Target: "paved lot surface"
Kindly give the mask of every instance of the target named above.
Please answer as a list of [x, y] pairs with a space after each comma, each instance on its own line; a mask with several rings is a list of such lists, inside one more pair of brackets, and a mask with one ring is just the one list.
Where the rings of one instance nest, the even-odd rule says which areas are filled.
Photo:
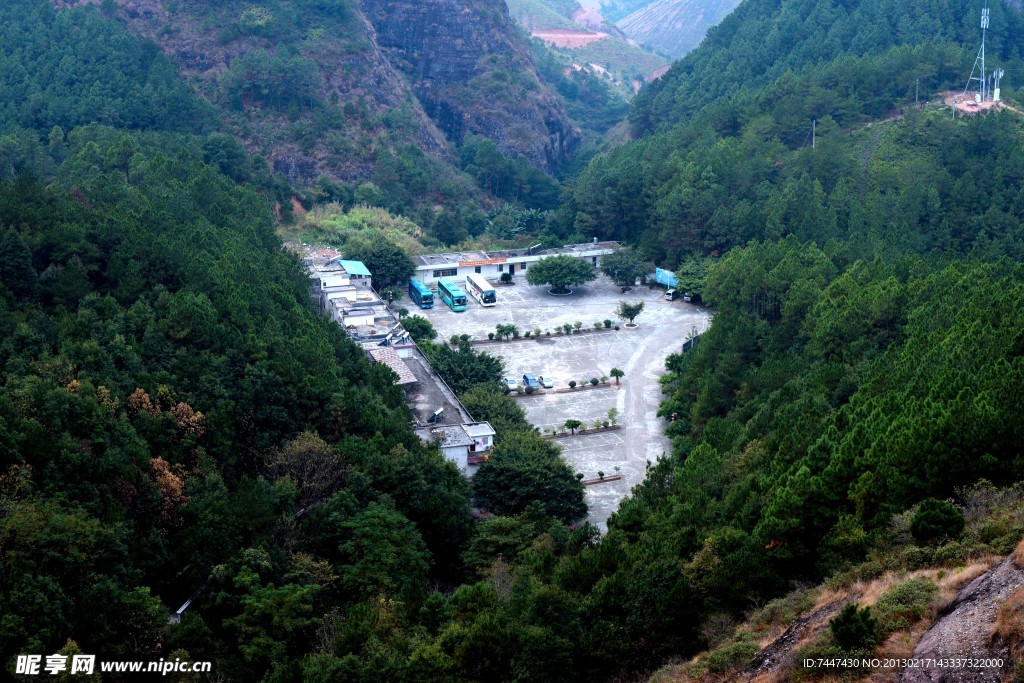
[[[706, 330], [711, 320], [705, 309], [678, 301], [666, 302], [661, 291], [642, 288], [624, 294], [604, 277], [564, 298], [549, 295], [544, 287], [531, 287], [518, 277], [516, 286], [498, 288], [498, 305], [486, 309], [471, 298], [467, 312], [455, 314], [442, 304], [432, 310], [415, 312], [429, 318], [444, 340], [455, 334], [469, 334], [475, 339], [483, 339], [500, 323], [513, 323], [521, 330], [552, 330], [552, 337], [542, 336], [540, 340], [481, 345], [475, 348], [505, 359], [507, 375], [519, 378], [526, 372], [554, 377], [556, 388], [566, 387], [570, 379], [580, 380], [608, 375], [613, 366], [626, 372], [621, 385], [564, 394], [553, 394], [519, 399], [533, 425], [548, 429], [575, 418], [590, 426], [593, 421], [606, 419], [609, 408], [616, 407], [621, 431], [559, 440], [567, 463], [590, 479], [600, 470], [610, 475], [618, 465], [622, 480], [587, 487], [590, 520], [604, 530], [609, 516], [633, 487], [644, 479], [648, 459], [652, 462], [670, 449], [663, 432], [664, 421], [656, 415], [662, 396], [658, 382], [668, 355], [679, 351], [686, 335]], [[614, 311], [621, 300], [646, 302], [646, 308], [637, 319], [638, 329], [556, 336], [553, 329], [562, 324], [582, 321], [585, 328], [608, 318], [617, 322]]]

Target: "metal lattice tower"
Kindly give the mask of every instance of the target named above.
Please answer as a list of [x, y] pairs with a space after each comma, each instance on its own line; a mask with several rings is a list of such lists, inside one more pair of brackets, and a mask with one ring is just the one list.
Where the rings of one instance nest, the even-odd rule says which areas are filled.
[[[985, 101], [987, 93], [986, 88], [985, 46], [987, 30], [989, 26], [989, 9], [986, 4], [982, 11], [980, 26], [982, 31], [982, 40], [980, 49], [965, 88], [963, 95], [966, 95], [971, 86], [971, 82], [975, 80], [979, 81], [978, 92], [981, 101]], [[979, 71], [979, 75], [975, 77], [975, 71]]]

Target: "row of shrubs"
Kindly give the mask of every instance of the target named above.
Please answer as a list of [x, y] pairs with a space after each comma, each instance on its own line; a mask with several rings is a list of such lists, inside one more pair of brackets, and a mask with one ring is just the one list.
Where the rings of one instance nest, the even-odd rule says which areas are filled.
[[[552, 336], [552, 330], [543, 331], [539, 328], [522, 332], [515, 325], [507, 324], [497, 324], [495, 332], [488, 333], [488, 340], [500, 339], [519, 339], [521, 335], [526, 338], [546, 336]], [[556, 336], [578, 334], [583, 330], [583, 324], [580, 320], [572, 324], [567, 323], [555, 328], [554, 332]], [[618, 328], [610, 319], [593, 323], [594, 330]]]

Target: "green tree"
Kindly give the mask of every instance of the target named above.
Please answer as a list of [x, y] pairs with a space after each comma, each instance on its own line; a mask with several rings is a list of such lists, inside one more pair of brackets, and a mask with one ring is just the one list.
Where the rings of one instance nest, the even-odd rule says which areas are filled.
[[851, 602], [846, 605], [837, 616], [830, 620], [829, 625], [834, 639], [841, 648], [848, 650], [857, 650], [865, 648], [871, 648], [879, 642], [875, 619], [872, 614], [870, 607], [858, 608], [857, 604]]
[[363, 262], [372, 275], [373, 286], [379, 291], [388, 285], [406, 283], [415, 272], [415, 265], [410, 257], [399, 247], [389, 240], [378, 237], [374, 239], [357, 236], [347, 242], [344, 249], [346, 258]]
[[383, 504], [371, 503], [367, 508], [341, 524], [341, 533], [346, 539], [338, 546], [342, 562], [339, 577], [345, 588], [361, 598], [371, 598], [381, 593], [396, 595], [404, 591], [418, 591], [424, 587], [430, 562], [430, 556], [416, 527], [402, 514]]
[[437, 338], [438, 334], [431, 322], [427, 319], [418, 315], [413, 315], [402, 319], [402, 326], [416, 342], [427, 341], [431, 341]]
[[505, 515], [522, 513], [533, 501], [542, 504], [547, 513], [569, 524], [580, 519], [587, 513], [582, 485], [561, 457], [558, 447], [542, 439], [533, 431], [522, 431], [504, 435], [489, 459], [481, 465], [473, 480], [474, 495], [479, 505], [495, 513]]
[[518, 327], [513, 324], [498, 324], [496, 327], [496, 334], [499, 338], [503, 338], [507, 340], [510, 336], [518, 337], [519, 331]]
[[911, 520], [910, 529], [915, 541], [922, 544], [932, 543], [948, 538], [956, 538], [963, 530], [965, 526], [965, 519], [962, 513], [950, 503], [932, 498], [926, 498], [920, 505], [917, 511]]
[[495, 386], [499, 384], [504, 368], [503, 360], [489, 354], [476, 351], [468, 342], [457, 338], [455, 346], [426, 342], [421, 347], [433, 367], [458, 395], [477, 385]]
[[583, 259], [567, 255], [548, 256], [531, 265], [527, 271], [527, 282], [532, 285], [552, 285], [554, 293], [567, 293], [570, 286], [576, 286], [595, 280], [597, 275], [596, 270], [591, 263]]
[[616, 315], [621, 319], [628, 320], [631, 325], [634, 320], [645, 308], [645, 302], [638, 302], [630, 303], [625, 301], [621, 301], [616, 311]]
[[706, 293], [705, 282], [713, 262], [710, 258], [702, 256], [692, 256], [683, 262], [678, 268], [675, 273], [678, 289], [685, 293], [698, 296], [703, 300]]
[[650, 275], [654, 270], [654, 265], [646, 261], [640, 253], [631, 247], [624, 246], [603, 257], [600, 264], [601, 271], [616, 283], [622, 285], [632, 285], [639, 278], [644, 278]]
[[18, 232], [9, 229], [4, 231], [3, 235], [0, 239], [0, 286], [6, 289], [17, 298], [25, 298], [33, 291], [36, 281], [36, 275], [32, 263], [32, 254], [22, 240]]
[[303, 641], [310, 636], [316, 621], [312, 614], [312, 600], [319, 587], [315, 585], [286, 584], [278, 587], [271, 583], [264, 584], [256, 571], [247, 566], [242, 568], [234, 580], [235, 587], [241, 590], [241, 614], [226, 621], [226, 625], [231, 626], [238, 634], [238, 646], [245, 660], [261, 669], [284, 664], [290, 655], [294, 655], [301, 651]]
[[497, 389], [487, 386], [479, 385], [460, 395], [460, 399], [467, 410], [475, 419], [489, 422], [499, 436], [513, 431], [529, 427], [525, 411], [519, 402], [505, 395]]
[[567, 429], [569, 429], [574, 435], [575, 429], [582, 427], [584, 425], [581, 421], [574, 419], [569, 419], [565, 421], [563, 426]]
[[609, 375], [615, 379], [618, 386], [620, 379], [625, 375], [624, 371], [618, 368], [613, 368], [609, 371]]

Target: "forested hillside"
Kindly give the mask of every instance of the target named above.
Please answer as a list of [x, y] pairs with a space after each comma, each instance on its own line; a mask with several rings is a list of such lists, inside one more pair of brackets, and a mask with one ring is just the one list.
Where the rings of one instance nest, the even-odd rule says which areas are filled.
[[[774, 82], [786, 82], [790, 72], [818, 85], [817, 97], [809, 103], [805, 117], [828, 115], [861, 87], [870, 89], [870, 96], [857, 98], [860, 107], [877, 106], [884, 97], [912, 98], [918, 78], [925, 94], [958, 85], [962, 88], [980, 40], [979, 22], [981, 3], [964, 0], [930, 0], [896, 8], [889, 0], [842, 2], [835, 0], [746, 0], [708, 34], [705, 45], [682, 60], [638, 98], [629, 118], [638, 131], [648, 131], [679, 125], [701, 110], [713, 111], [712, 118], [721, 122], [724, 118], [748, 119], [742, 113], [759, 89]], [[990, 55], [1005, 61], [1024, 58], [1024, 46], [1019, 39], [1023, 21], [1020, 12], [1001, 0], [991, 3]], [[906, 47], [925, 46], [924, 54], [909, 57]]]
[[[557, 184], [483, 135], [466, 135], [451, 168], [431, 165], [420, 134], [438, 130], [413, 103], [383, 113], [361, 103], [358, 88], [319, 100], [312, 52], [341, 50], [389, 93], [397, 73], [369, 69], [361, 31], [328, 42], [310, 16], [348, 26], [350, 4], [304, 0], [301, 18], [283, 1], [239, 9], [230, 3], [111, 3], [54, 13], [49, 3], [3, 5], [0, 123], [0, 662], [12, 672], [17, 654], [90, 653], [105, 659], [212, 660], [214, 681], [638, 681], [665, 664], [735, 639], [707, 665], [725, 681], [758, 647], [733, 629], [754, 608], [812, 581], [836, 587], [921, 568], [953, 573], [976, 557], [1009, 554], [1024, 535], [1018, 492], [1024, 470], [1024, 119], [1012, 108], [955, 121], [945, 106], [913, 106], [966, 78], [973, 57], [978, 9], [958, 0], [919, 3], [750, 0], [632, 108], [638, 140], [594, 159], [559, 197]], [[669, 358], [661, 412], [674, 444], [611, 519], [604, 537], [584, 522], [583, 485], [515, 402], [495, 390], [503, 365], [462, 338], [432, 342], [429, 324], [419, 326], [422, 350], [475, 416], [495, 425], [496, 448], [471, 485], [438, 450], [419, 441], [392, 372], [369, 361], [310, 301], [307, 275], [276, 234], [294, 195], [339, 202], [306, 218], [311, 235], [434, 245], [487, 236], [558, 244], [593, 237], [620, 239], [684, 277], [716, 315], [695, 349]], [[208, 19], [204, 29], [250, 51], [207, 68], [209, 81], [190, 88], [160, 51], [134, 38], [120, 20], [158, 26], [170, 10]], [[324, 164], [375, 165], [358, 187], [324, 181], [298, 191], [254, 153], [260, 136], [283, 144], [335, 145]], [[1002, 5], [993, 8], [991, 59], [1019, 66], [1021, 14]], [[833, 657], [869, 654], [885, 628], [860, 615], [857, 644], [832, 635], [806, 646]], [[481, 78], [505, 96], [534, 92], [508, 69], [518, 54], [485, 65]], [[479, 191], [513, 203], [486, 214], [463, 199]], [[202, 51], [176, 54], [190, 76], [205, 63]], [[299, 52], [263, 50], [281, 36], [304, 41]], [[403, 72], [445, 62], [410, 53]], [[357, 203], [386, 204], [416, 217], [398, 219]], [[165, 40], [185, 50], [190, 34], [182, 27]], [[823, 678], [825, 670], [793, 669], [797, 680]], [[192, 598], [179, 624], [168, 624], [170, 613]], [[609, 102], [596, 87], [578, 101]], [[1009, 605], [1005, 627], [1023, 623]], [[376, 22], [393, 19], [381, 2]]]
[[[968, 248], [976, 240], [1000, 240], [1019, 231], [1015, 173], [999, 169], [1018, 166], [1020, 119], [1012, 114], [978, 122], [952, 121], [939, 104], [914, 109], [915, 96], [923, 104], [944, 89], [963, 87], [974, 55], [975, 30], [947, 20], [949, 16], [967, 17], [973, 27], [975, 14], [967, 2], [923, 8], [903, 34], [888, 25], [894, 15], [876, 2], [822, 14], [829, 2], [803, 8], [800, 3], [785, 3], [781, 12], [767, 11], [756, 1], [742, 4], [702, 46], [636, 99], [629, 115], [638, 131], [651, 134], [597, 159], [579, 176], [561, 219], [584, 235], [639, 241], [653, 260], [673, 268], [691, 255], [720, 252], [753, 239], [775, 239], [790, 234], [818, 241], [888, 235], [915, 251]], [[1007, 38], [1022, 21], [1019, 12], [997, 7], [991, 34], [997, 60], [1009, 66], [1020, 63], [1020, 43]], [[869, 123], [888, 118], [904, 118], [900, 125], [868, 127]], [[807, 17], [800, 32], [785, 22], [786, 17]], [[1005, 201], [984, 202], [982, 193], [1005, 197]], [[862, 45], [866, 35], [887, 37]], [[989, 211], [984, 231], [977, 222]]]

